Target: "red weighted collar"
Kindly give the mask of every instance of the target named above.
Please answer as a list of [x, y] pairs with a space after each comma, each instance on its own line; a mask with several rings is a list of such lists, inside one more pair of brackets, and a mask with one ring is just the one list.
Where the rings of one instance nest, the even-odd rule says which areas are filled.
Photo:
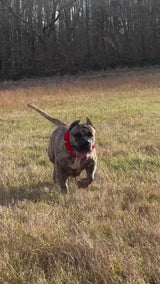
[[[67, 130], [64, 135], [64, 137], [65, 147], [67, 151], [70, 151], [71, 156], [76, 157], [81, 157], [82, 153], [81, 153], [77, 155], [74, 151], [70, 143], [69, 138], [70, 135], [69, 130]], [[83, 152], [84, 155], [85, 153], [86, 157], [89, 152]], [[94, 144], [92, 147], [92, 151], [95, 147], [95, 146]]]

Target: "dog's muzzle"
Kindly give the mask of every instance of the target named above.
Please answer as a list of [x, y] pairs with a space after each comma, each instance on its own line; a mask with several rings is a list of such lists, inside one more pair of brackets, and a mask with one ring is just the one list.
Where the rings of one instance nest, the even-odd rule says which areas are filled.
[[77, 150], [79, 152], [85, 151], [88, 152], [92, 151], [92, 145], [91, 141], [87, 140], [82, 140], [80, 144], [78, 145]]

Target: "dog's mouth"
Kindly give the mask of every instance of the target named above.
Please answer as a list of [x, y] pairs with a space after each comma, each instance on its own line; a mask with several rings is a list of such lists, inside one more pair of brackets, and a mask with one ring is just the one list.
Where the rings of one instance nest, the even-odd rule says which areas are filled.
[[90, 156], [92, 151], [95, 147], [94, 143], [93, 146], [90, 142], [89, 147], [82, 147], [82, 145], [78, 147], [77, 145], [75, 146], [73, 146], [73, 151], [74, 151], [77, 158], [81, 160], [84, 159], [88, 159]]
[[77, 156], [78, 159], [88, 159], [90, 155], [90, 151], [81, 151], [83, 152], [78, 152], [76, 156]]
[[91, 147], [87, 148], [88, 149], [84, 148], [86, 149], [79, 147], [73, 147], [73, 148], [76, 153], [77, 158], [80, 159], [88, 159], [92, 150]]
[[92, 151], [92, 147], [91, 146], [85, 147], [79, 147], [75, 146], [77, 147], [73, 147], [75, 151], [79, 153], [79, 154], [83, 154], [83, 155], [91, 152]]

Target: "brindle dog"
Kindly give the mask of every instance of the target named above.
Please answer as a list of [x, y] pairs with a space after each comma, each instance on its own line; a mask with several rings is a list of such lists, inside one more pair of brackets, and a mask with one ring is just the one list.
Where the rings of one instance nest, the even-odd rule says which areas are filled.
[[94, 180], [95, 170], [96, 172], [97, 159], [95, 145], [95, 128], [91, 122], [87, 117], [87, 122], [84, 124], [80, 124], [80, 121], [78, 120], [74, 122], [69, 126], [59, 120], [54, 118], [46, 113], [42, 110], [34, 106], [28, 104], [28, 106], [38, 112], [47, 119], [56, 125], [57, 127], [53, 132], [51, 136], [48, 151], [49, 159], [54, 165], [53, 178], [55, 182], [60, 188], [62, 193], [67, 193], [68, 186], [67, 183], [68, 177], [72, 176], [75, 177], [79, 175], [85, 169], [87, 176], [78, 182], [78, 186], [81, 188], [85, 188]]

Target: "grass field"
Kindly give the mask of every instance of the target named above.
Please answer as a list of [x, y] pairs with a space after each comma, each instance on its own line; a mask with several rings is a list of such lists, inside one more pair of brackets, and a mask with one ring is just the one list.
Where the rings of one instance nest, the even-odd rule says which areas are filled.
[[[147, 283], [151, 284], [160, 283], [160, 116], [160, 69], [147, 71], [126, 72], [100, 78], [96, 77], [55, 79], [41, 83], [34, 81], [34, 86], [28, 81], [24, 87], [24, 82], [20, 82], [15, 85], [11, 83], [3, 83], [3, 87], [0, 93], [0, 266], [0, 283], [12, 284], [29, 283], [43, 284], [60, 283], [96, 283], [100, 284], [125, 283]], [[84, 123], [87, 116], [91, 119], [97, 130], [96, 143], [98, 158], [98, 166], [95, 181], [86, 189], [78, 189], [75, 178], [69, 181], [70, 188], [69, 193], [65, 196], [58, 192], [52, 180], [52, 166], [48, 159], [47, 150], [50, 134], [55, 126], [27, 107], [27, 103], [35, 104], [57, 118], [69, 123], [76, 119], [80, 119]]]

